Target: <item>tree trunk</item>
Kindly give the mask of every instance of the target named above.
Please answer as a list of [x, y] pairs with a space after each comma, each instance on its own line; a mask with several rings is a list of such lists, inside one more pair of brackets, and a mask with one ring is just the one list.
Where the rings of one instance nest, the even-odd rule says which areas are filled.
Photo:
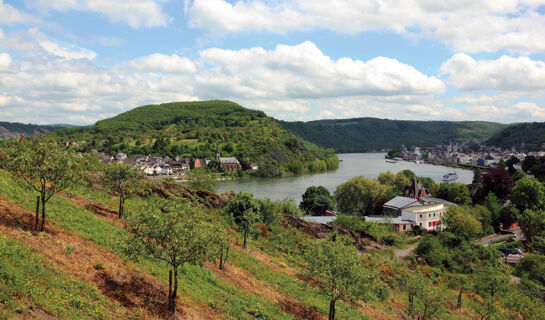
[[119, 219], [123, 218], [122, 217], [123, 211], [123, 197], [124, 196], [120, 195], [119, 205], [118, 214]]
[[39, 229], [39, 212], [40, 200], [40, 196], [37, 196], [36, 207], [35, 224], [35, 230], [38, 231]]
[[174, 280], [174, 285], [171, 299], [172, 301], [172, 306], [171, 313], [174, 315], [176, 312], [176, 306], [175, 302], [177, 294], [178, 283], [177, 278], [177, 267], [175, 267], [173, 268], [174, 272], [174, 276], [173, 274]]
[[172, 313], [173, 306], [172, 305], [172, 270], [169, 270], [169, 281], [168, 298], [168, 311]]
[[220, 254], [219, 265], [219, 269], [222, 270], [223, 262], [223, 244], [220, 248]]
[[461, 289], [459, 292], [458, 298], [457, 307], [460, 311], [462, 308], [462, 293], [463, 293]]
[[413, 295], [411, 294], [409, 294], [408, 298], [409, 302], [409, 306], [408, 310], [410, 315], [414, 314], [413, 313]]
[[224, 270], [225, 268], [226, 262], [228, 258], [229, 248], [231, 247], [227, 246], [225, 256], [223, 260], [223, 263], [221, 267], [221, 270]]
[[335, 306], [336, 300], [332, 300], [330, 301], [329, 316], [328, 320], [334, 320], [335, 318]]
[[244, 231], [244, 236], [243, 249], [247, 249], [248, 235], [248, 231], [246, 228]]
[[45, 221], [45, 203], [46, 205], [45, 195], [42, 195], [42, 200], [41, 198], [42, 206], [41, 230], [42, 232], [44, 231]]

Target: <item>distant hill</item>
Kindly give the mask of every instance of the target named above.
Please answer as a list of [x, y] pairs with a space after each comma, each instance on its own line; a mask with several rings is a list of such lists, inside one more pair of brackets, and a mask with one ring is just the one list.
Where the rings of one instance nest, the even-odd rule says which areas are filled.
[[507, 127], [493, 135], [493, 136], [486, 141], [487, 145], [509, 148], [513, 146], [519, 146], [523, 144], [527, 148], [531, 150], [538, 149], [543, 144], [545, 144], [545, 122], [535, 122], [531, 123], [523, 123], [517, 124]]
[[298, 173], [303, 165], [308, 169], [315, 160], [322, 161], [328, 159], [333, 153], [301, 139], [282, 127], [278, 122], [261, 111], [251, 110], [229, 101], [212, 100], [214, 101], [180, 102], [141, 106], [111, 118], [99, 121], [93, 126], [64, 129], [54, 133], [65, 139], [77, 140], [83, 148], [100, 150], [110, 154], [121, 152], [132, 154], [151, 154], [205, 158], [214, 156], [217, 142], [219, 143], [222, 156], [237, 156], [243, 167], [248, 166], [253, 162], [264, 164], [273, 160], [279, 165]]
[[484, 141], [508, 125], [498, 123], [478, 121], [453, 122], [449, 121], [412, 121], [392, 120], [373, 118], [356, 118], [352, 119], [332, 120], [322, 120], [306, 122], [288, 122], [282, 121], [281, 125], [298, 136], [326, 148], [333, 148], [337, 152], [364, 152], [386, 148], [394, 148], [403, 145], [420, 145], [421, 140], [424, 145], [433, 145], [452, 141], [471, 140]]
[[70, 126], [71, 125], [39, 125], [18, 123], [0, 122], [0, 140], [12, 138], [18, 135], [31, 136], [36, 132], [40, 134], [47, 134], [56, 130]]

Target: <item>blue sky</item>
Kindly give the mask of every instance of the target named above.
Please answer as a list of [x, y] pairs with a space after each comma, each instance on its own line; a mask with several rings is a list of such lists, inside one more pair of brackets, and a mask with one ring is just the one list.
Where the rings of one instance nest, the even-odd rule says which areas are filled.
[[89, 124], [144, 104], [203, 99], [228, 99], [284, 120], [311, 120], [327, 118], [373, 117], [397, 119], [448, 120], [482, 120], [504, 122], [545, 121], [545, 0], [461, 0], [450, 3], [431, 0], [407, 0], [402, 2], [391, 0], [290, 0], [142, 0], [122, 1], [100, 0], [0, 0], [0, 121]]

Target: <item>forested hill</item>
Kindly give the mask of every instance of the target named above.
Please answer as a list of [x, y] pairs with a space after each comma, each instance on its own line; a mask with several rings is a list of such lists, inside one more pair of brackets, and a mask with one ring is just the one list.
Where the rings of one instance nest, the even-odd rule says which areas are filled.
[[505, 148], [509, 148], [513, 146], [519, 146], [523, 145], [530, 150], [538, 149], [541, 145], [545, 143], [545, 122], [536, 122], [532, 123], [522, 123], [510, 126], [498, 132], [486, 141], [486, 144]]
[[353, 119], [331, 120], [322, 120], [306, 122], [281, 122], [282, 126], [302, 138], [326, 148], [334, 148], [336, 152], [364, 152], [386, 148], [394, 148], [403, 145], [420, 145], [421, 140], [424, 145], [434, 145], [451, 141], [472, 140], [484, 141], [508, 125], [498, 123], [478, 121], [453, 122], [449, 121], [407, 121], [372, 118], [355, 118]]
[[214, 156], [217, 142], [219, 143], [222, 156], [236, 156], [244, 167], [253, 162], [264, 163], [272, 161], [286, 168], [289, 166], [294, 173], [300, 173], [301, 167], [310, 164], [316, 160], [324, 161], [333, 153], [299, 138], [280, 125], [277, 121], [261, 111], [251, 110], [229, 101], [212, 100], [214, 101], [180, 102], [141, 106], [111, 118], [99, 121], [93, 126], [61, 130], [54, 133], [65, 139], [72, 139], [79, 143], [83, 149], [95, 149], [111, 154], [122, 152], [130, 154], [150, 154], [201, 158]]
[[35, 133], [46, 134], [58, 129], [67, 127], [64, 125], [39, 125], [18, 123], [0, 122], [0, 140], [12, 138], [18, 135], [31, 136]]

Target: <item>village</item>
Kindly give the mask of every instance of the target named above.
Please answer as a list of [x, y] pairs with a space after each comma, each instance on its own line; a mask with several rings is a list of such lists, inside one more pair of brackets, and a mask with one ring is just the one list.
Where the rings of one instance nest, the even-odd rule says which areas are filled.
[[[101, 158], [102, 162], [107, 164], [112, 163], [121, 163], [137, 167], [147, 175], [152, 176], [161, 176], [182, 175], [193, 169], [205, 168], [213, 165], [223, 172], [235, 172], [243, 169], [241, 163], [234, 157], [222, 157], [220, 153], [219, 144], [217, 146], [214, 159], [208, 157], [203, 159], [177, 156], [173, 158], [166, 156], [138, 155], [130, 156], [125, 153], [118, 153], [114, 155], [109, 155], [102, 152], [94, 151], [95, 156]], [[251, 163], [249, 170], [259, 170], [258, 163]]]

